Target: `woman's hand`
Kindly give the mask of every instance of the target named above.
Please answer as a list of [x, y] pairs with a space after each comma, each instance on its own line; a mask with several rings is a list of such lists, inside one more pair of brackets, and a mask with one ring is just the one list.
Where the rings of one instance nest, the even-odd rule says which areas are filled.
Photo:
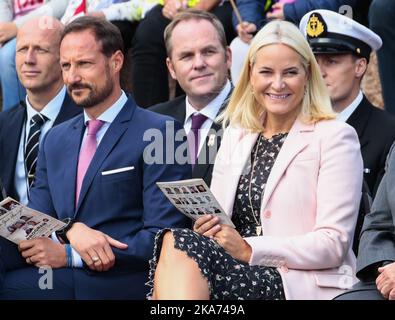
[[238, 260], [242, 261], [246, 263], [249, 263], [252, 254], [252, 250], [251, 246], [247, 243], [235, 229], [227, 225], [221, 225], [221, 230], [215, 234], [214, 239], [220, 245], [234, 258]]
[[248, 263], [250, 260], [252, 252], [252, 248], [250, 246], [240, 235], [235, 229], [227, 225], [219, 225], [219, 218], [215, 216], [209, 215], [204, 215], [195, 222], [193, 229], [195, 232], [213, 239], [221, 246], [234, 258], [241, 261]]
[[212, 238], [216, 235], [215, 234], [221, 230], [221, 226], [219, 223], [219, 218], [215, 216], [211, 215], [204, 215], [196, 221], [193, 227], [193, 230], [198, 233], [207, 237]]

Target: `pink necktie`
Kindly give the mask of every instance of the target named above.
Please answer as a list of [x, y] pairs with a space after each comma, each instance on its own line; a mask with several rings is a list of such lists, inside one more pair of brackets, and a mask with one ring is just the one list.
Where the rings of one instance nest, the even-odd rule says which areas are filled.
[[103, 126], [104, 122], [99, 120], [89, 120], [87, 123], [87, 135], [83, 143], [83, 145], [80, 151], [78, 165], [77, 174], [76, 197], [76, 206], [77, 206], [82, 184], [85, 175], [91, 161], [95, 153], [97, 146], [97, 142], [96, 135], [99, 130]]

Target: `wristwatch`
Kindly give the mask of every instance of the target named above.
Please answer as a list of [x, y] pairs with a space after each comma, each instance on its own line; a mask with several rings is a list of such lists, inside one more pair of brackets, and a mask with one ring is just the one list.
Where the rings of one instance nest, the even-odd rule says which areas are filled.
[[67, 237], [66, 234], [72, 227], [75, 222], [77, 222], [73, 219], [71, 218], [67, 218], [63, 220], [62, 220], [65, 224], [65, 226], [55, 232], [56, 236], [64, 242], [64, 243], [69, 244], [70, 242]]

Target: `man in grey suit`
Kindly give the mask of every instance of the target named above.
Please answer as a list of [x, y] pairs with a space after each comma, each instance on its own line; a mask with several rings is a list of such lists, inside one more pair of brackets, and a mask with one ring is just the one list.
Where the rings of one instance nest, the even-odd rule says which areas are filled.
[[369, 299], [380, 300], [384, 299], [395, 300], [395, 143], [391, 149], [387, 159], [385, 170], [385, 174], [380, 184], [370, 212], [365, 217], [360, 240], [357, 262], [357, 277], [361, 280], [352, 289], [337, 298], [339, 300], [354, 300]]
[[183, 124], [188, 137], [188, 149], [191, 162], [193, 166], [192, 178], [202, 178], [210, 186], [214, 161], [220, 144], [222, 130], [221, 124], [216, 121], [216, 117], [221, 113], [226, 106], [232, 90], [231, 84], [227, 77], [231, 61], [231, 53], [229, 47], [227, 47], [225, 33], [220, 21], [210, 13], [194, 9], [189, 9], [178, 14], [166, 28], [164, 36], [168, 55], [167, 62], [168, 69], [173, 79], [178, 81], [181, 87], [185, 91], [186, 95], [167, 102], [158, 104], [149, 109], [155, 112], [170, 116]]

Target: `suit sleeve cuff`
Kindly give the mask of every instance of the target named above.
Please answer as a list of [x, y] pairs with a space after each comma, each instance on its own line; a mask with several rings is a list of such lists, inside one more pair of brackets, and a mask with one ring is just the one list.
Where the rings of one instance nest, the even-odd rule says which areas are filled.
[[[83, 262], [81, 257], [73, 247], [71, 247], [72, 251], [72, 255], [73, 267], [76, 268], [83, 268]], [[51, 239], [55, 242], [60, 244], [61, 243], [57, 237], [55, 232], [54, 231], [51, 235]]]
[[71, 247], [72, 249], [73, 266], [75, 268], [83, 268], [83, 264], [82, 259], [81, 257], [73, 247]]

